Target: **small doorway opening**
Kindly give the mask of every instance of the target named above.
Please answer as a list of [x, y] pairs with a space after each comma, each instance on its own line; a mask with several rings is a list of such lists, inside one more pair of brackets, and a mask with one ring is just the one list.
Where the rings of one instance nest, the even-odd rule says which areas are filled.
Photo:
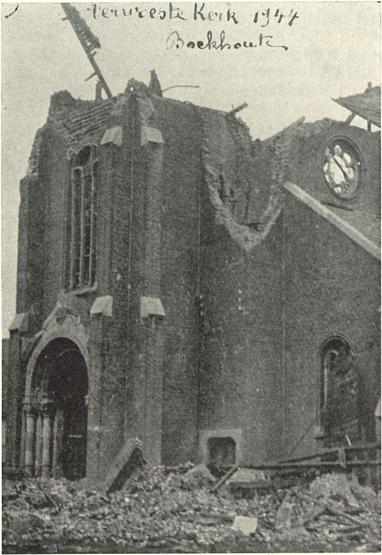
[[235, 465], [236, 463], [236, 445], [234, 440], [230, 437], [212, 437], [208, 439], [208, 456], [209, 464], [214, 467], [219, 468], [223, 468]]

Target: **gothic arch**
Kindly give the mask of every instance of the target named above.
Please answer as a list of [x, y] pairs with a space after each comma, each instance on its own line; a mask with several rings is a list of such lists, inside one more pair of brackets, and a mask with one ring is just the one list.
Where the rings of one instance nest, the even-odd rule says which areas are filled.
[[91, 370], [87, 345], [87, 341], [80, 334], [72, 333], [67, 330], [61, 332], [57, 331], [46, 334], [44, 334], [30, 355], [27, 362], [26, 373], [25, 400], [28, 402], [30, 398], [33, 377], [37, 362], [41, 354], [48, 345], [53, 341], [57, 339], [67, 339], [76, 345], [83, 357], [88, 368], [89, 382], [91, 381]]
[[361, 432], [360, 393], [360, 381], [357, 367], [354, 363], [354, 353], [352, 344], [346, 336], [337, 333], [327, 337], [320, 345], [319, 352], [319, 376], [317, 392], [318, 396], [318, 413], [321, 437], [324, 441], [324, 445], [329, 447], [359, 440]]
[[341, 333], [334, 332], [331, 334], [324, 337], [326, 338], [322, 340], [320, 344], [317, 352], [317, 356], [320, 361], [321, 357], [323, 351], [328, 343], [334, 339], [337, 338], [345, 343], [349, 346], [350, 350], [354, 357], [355, 350], [354, 347], [354, 343], [349, 336], [341, 332]]
[[84, 477], [86, 472], [87, 432], [87, 401], [90, 388], [91, 376], [87, 343], [87, 334], [78, 316], [59, 301], [43, 326], [40, 337], [27, 360], [24, 404], [23, 409], [21, 463], [28, 474], [36, 476], [53, 477], [63, 476], [69, 479], [78, 479]]

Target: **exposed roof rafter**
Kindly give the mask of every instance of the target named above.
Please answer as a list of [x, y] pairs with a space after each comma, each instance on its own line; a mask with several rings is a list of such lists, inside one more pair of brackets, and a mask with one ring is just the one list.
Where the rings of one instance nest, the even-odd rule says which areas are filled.
[[353, 114], [361, 117], [375, 125], [381, 128], [381, 87], [373, 87], [369, 86], [364, 93], [359, 94], [346, 97], [342, 97], [332, 100], [347, 109]]

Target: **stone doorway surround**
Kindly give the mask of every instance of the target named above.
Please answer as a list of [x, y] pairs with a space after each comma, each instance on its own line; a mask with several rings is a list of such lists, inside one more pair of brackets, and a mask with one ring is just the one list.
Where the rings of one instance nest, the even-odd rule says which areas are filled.
[[87, 403], [89, 387], [89, 357], [87, 347], [87, 334], [78, 317], [58, 300], [54, 310], [45, 322], [36, 344], [29, 356], [27, 364], [25, 393], [23, 406], [21, 444], [21, 466], [31, 476], [54, 477], [64, 476], [69, 479], [78, 479], [86, 476], [87, 426]]

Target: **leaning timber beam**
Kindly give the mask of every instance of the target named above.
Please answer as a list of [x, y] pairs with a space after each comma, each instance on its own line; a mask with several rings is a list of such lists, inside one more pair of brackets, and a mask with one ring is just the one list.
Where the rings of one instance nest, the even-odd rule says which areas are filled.
[[[308, 462], [282, 463], [278, 463], [257, 465], [248, 465], [245, 467], [255, 470], [279, 470], [298, 469], [321, 468], [342, 468], [342, 467], [339, 461], [310, 461]], [[377, 466], [381, 464], [381, 461], [369, 460], [365, 460], [361, 461], [347, 461], [347, 467], [370, 466]]]
[[227, 116], [225, 117], [229, 118], [234, 116], [240, 111], [248, 107], [248, 105], [246, 102], [233, 109], [225, 115]]
[[337, 447], [331, 448], [324, 451], [321, 451], [314, 454], [300, 456], [298, 457], [282, 459], [276, 462], [279, 463], [292, 463], [302, 461], [307, 461], [313, 459], [338, 453], [338, 449], [340, 448], [344, 449], [346, 453], [361, 451], [370, 450], [377, 450], [381, 448], [381, 443], [368, 443], [366, 444], [357, 444], [349, 446]]

